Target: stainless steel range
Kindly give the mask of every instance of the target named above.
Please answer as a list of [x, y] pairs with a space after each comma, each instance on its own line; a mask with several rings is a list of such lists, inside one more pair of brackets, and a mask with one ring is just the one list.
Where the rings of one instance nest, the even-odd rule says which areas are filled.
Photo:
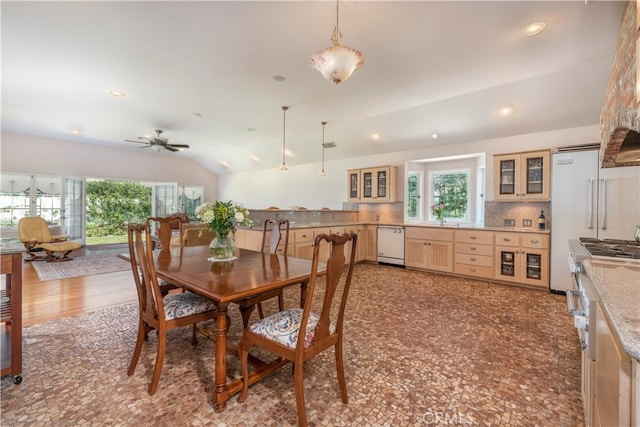
[[632, 240], [628, 240], [606, 239], [602, 240], [590, 238], [579, 238], [580, 242], [591, 256], [593, 258], [613, 258], [617, 260], [629, 260], [635, 262], [640, 262], [640, 242]]

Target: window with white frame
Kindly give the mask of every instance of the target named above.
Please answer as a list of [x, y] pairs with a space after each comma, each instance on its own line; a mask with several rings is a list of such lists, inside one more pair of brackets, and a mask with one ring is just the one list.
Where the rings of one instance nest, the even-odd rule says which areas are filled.
[[423, 177], [423, 173], [418, 171], [409, 171], [407, 175], [407, 194], [406, 198], [407, 220], [415, 221], [422, 219], [422, 206], [421, 201], [422, 197]]
[[469, 221], [471, 217], [470, 212], [470, 169], [456, 169], [452, 170], [431, 171], [429, 174], [430, 178], [429, 193], [429, 206], [431, 207], [429, 215], [430, 220], [437, 220], [433, 210], [435, 205], [445, 204], [444, 211], [444, 218], [460, 221]]

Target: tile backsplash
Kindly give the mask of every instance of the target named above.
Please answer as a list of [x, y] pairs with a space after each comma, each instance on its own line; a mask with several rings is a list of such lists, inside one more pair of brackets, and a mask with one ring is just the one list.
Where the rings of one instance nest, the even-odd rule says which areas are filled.
[[526, 221], [531, 220], [530, 228], [534, 229], [538, 229], [538, 217], [543, 210], [546, 221], [546, 229], [551, 229], [551, 219], [550, 202], [539, 202], [535, 203], [531, 202], [526, 203], [502, 202], [487, 201], [485, 204], [485, 226], [490, 227], [501, 227], [506, 225], [505, 221], [509, 222], [513, 221], [513, 225], [509, 224], [508, 226], [512, 226], [516, 228], [529, 228]]

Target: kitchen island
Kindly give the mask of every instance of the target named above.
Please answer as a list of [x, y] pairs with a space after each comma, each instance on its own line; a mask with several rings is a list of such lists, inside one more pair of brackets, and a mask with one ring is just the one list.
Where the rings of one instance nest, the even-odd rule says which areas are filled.
[[590, 286], [596, 297], [596, 318], [589, 320], [590, 333], [595, 333], [595, 359], [588, 372], [582, 371], [592, 378], [586, 382], [589, 386], [585, 397], [589, 400], [584, 409], [591, 412], [585, 415], [585, 419], [592, 420], [592, 425], [640, 426], [640, 267], [640, 263], [611, 261], [592, 258], [582, 263], [589, 279], [584, 286]]

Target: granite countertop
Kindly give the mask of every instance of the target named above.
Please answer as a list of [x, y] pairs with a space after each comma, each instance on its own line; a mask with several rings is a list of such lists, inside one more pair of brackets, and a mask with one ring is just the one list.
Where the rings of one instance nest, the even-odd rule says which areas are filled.
[[[324, 227], [350, 226], [365, 225], [392, 226], [415, 227], [437, 228], [469, 230], [480, 230], [504, 232], [534, 233], [541, 234], [550, 234], [550, 229], [540, 230], [531, 228], [509, 227], [500, 227], [496, 226], [492, 227], [479, 225], [460, 225], [453, 223], [446, 223], [442, 226], [435, 223], [407, 223], [362, 221], [356, 222], [306, 223], [293, 221], [289, 224], [291, 229], [317, 228]], [[261, 224], [254, 224], [253, 230], [263, 231]], [[239, 226], [239, 228], [247, 229], [247, 227]]]
[[615, 335], [626, 353], [635, 360], [640, 361], [640, 302], [640, 264], [624, 263], [591, 259], [583, 262], [586, 272], [593, 283], [596, 292]]

